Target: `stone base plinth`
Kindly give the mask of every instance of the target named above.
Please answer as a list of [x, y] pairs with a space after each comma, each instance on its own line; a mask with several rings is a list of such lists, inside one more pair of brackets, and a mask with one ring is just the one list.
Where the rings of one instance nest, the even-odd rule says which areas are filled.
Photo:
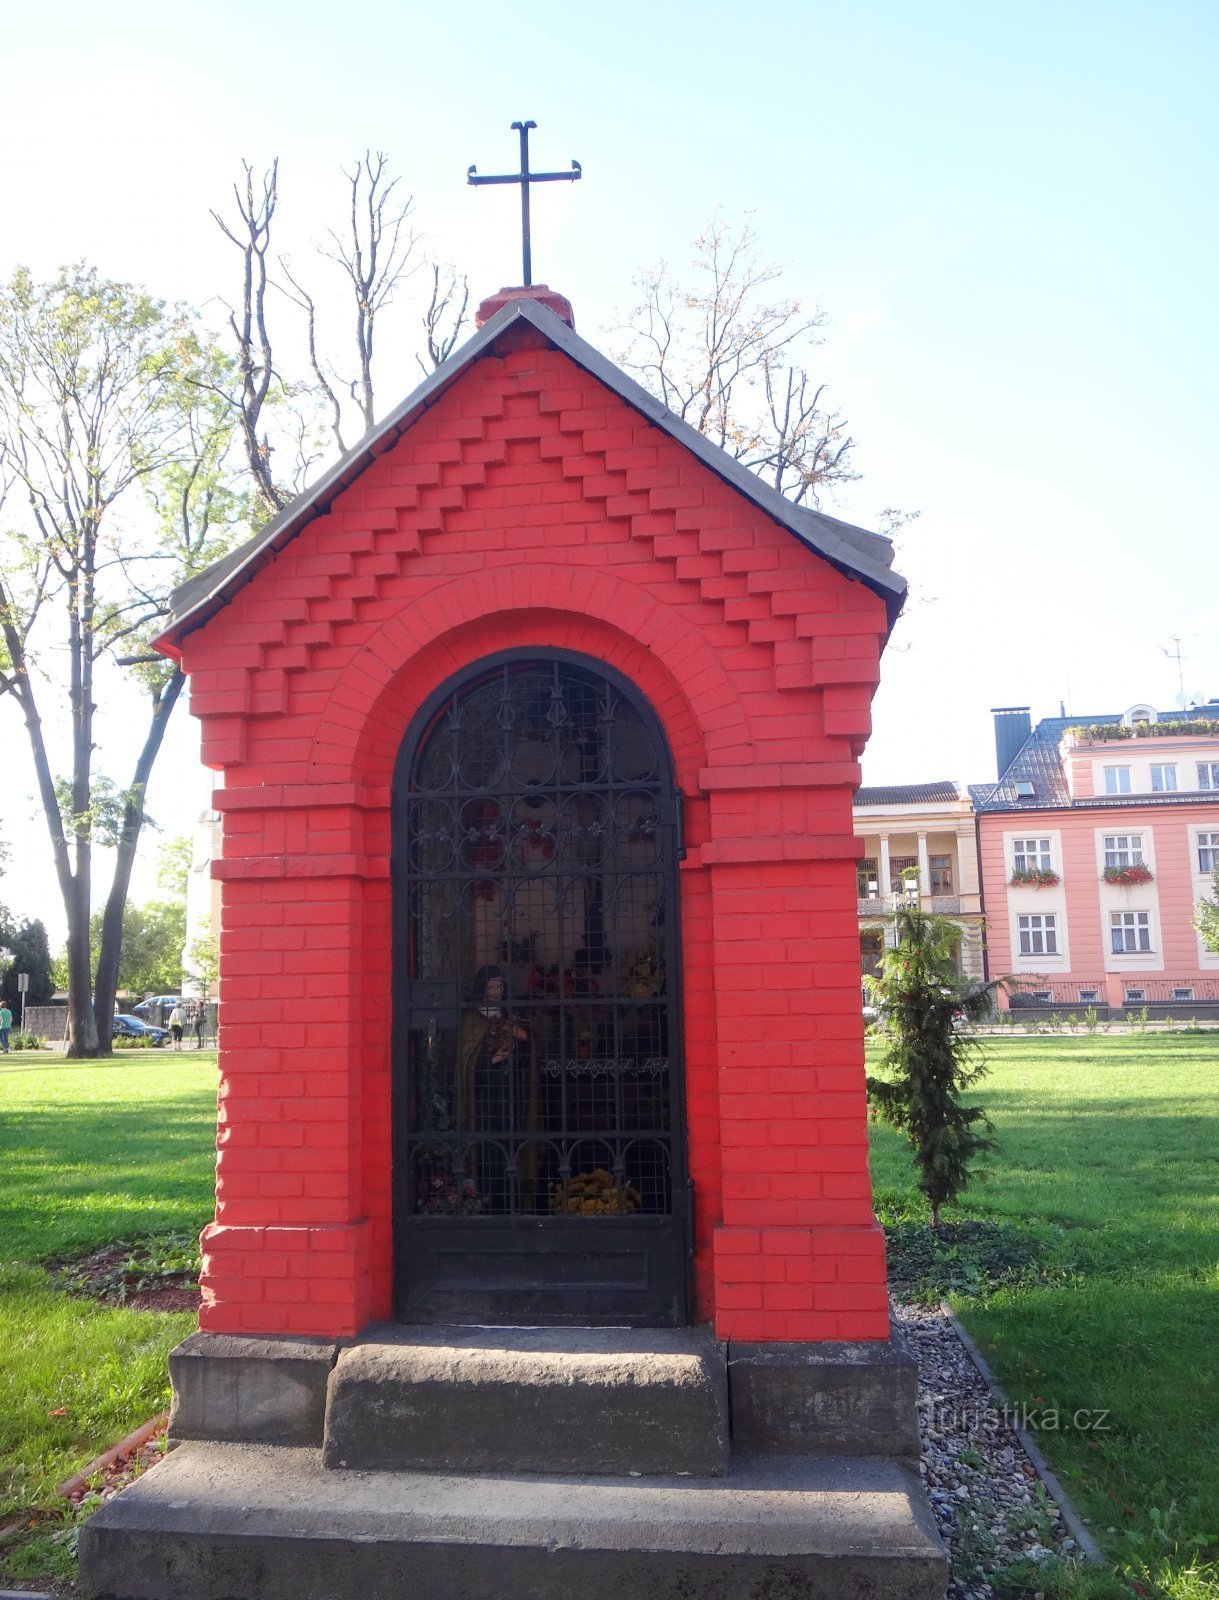
[[736, 1459], [723, 1479], [536, 1477], [328, 1471], [313, 1450], [191, 1443], [184, 1446], [97, 1512], [80, 1534], [80, 1591], [85, 1600], [343, 1600], [397, 1600], [404, 1594], [471, 1600], [612, 1600], [644, 1596], [651, 1600], [754, 1600], [765, 1594], [792, 1600], [838, 1600], [860, 1594], [875, 1600], [943, 1600], [947, 1561], [916, 1476], [897, 1462], [875, 1459]]

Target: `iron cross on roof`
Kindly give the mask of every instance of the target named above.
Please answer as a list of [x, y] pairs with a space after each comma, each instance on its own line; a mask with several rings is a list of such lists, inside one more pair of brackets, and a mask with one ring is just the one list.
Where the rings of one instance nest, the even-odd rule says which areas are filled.
[[511, 128], [519, 132], [520, 142], [520, 171], [516, 174], [479, 176], [473, 163], [468, 169], [468, 183], [472, 185], [521, 184], [523, 286], [529, 287], [532, 282], [530, 220], [530, 184], [554, 181], [576, 181], [583, 175], [580, 163], [573, 158], [569, 172], [534, 173], [530, 171], [528, 141], [529, 131], [537, 126], [532, 120], [512, 122]]

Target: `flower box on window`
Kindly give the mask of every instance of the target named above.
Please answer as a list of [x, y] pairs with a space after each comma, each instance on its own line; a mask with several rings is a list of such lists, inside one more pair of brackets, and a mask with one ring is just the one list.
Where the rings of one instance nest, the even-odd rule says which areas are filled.
[[1145, 884], [1153, 881], [1153, 874], [1149, 868], [1142, 864], [1123, 866], [1106, 866], [1103, 871], [1103, 878], [1106, 883], [1128, 886]]
[[1013, 871], [1009, 883], [1011, 887], [1028, 886], [1039, 888], [1057, 886], [1060, 881], [1059, 875], [1051, 869], [1019, 869]]

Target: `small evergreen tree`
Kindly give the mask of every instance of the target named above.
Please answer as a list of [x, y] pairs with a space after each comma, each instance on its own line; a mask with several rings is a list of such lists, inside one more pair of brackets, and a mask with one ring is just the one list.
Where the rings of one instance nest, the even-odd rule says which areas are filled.
[[1195, 924], [1207, 949], [1213, 952], [1219, 953], [1219, 868], [1213, 873], [1214, 894], [1212, 898], [1204, 898], [1197, 902]]
[[957, 1031], [955, 1020], [960, 1013], [972, 1021], [988, 1012], [999, 983], [977, 984], [958, 973], [952, 952], [961, 932], [949, 919], [933, 916], [914, 905], [900, 907], [896, 914], [897, 946], [885, 952], [878, 977], [867, 979], [870, 997], [880, 1010], [879, 1030], [888, 1043], [881, 1065], [887, 1077], [867, 1077], [868, 1094], [880, 1117], [908, 1137], [919, 1176], [917, 1186], [930, 1202], [932, 1226], [939, 1227], [941, 1206], [955, 1201], [970, 1181], [970, 1163], [995, 1143], [988, 1135], [994, 1128], [981, 1107], [962, 1105], [960, 1096], [988, 1071], [975, 1040]]

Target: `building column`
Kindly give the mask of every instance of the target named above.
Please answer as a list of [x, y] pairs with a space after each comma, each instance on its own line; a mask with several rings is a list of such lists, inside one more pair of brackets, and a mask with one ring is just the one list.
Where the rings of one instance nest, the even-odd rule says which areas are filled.
[[889, 838], [888, 833], [881, 833], [879, 845], [879, 895], [883, 901], [887, 901], [891, 892]]
[[919, 885], [921, 896], [928, 896], [932, 893], [931, 884], [927, 835], [924, 830], [917, 833], [917, 848], [918, 864], [920, 876]]

